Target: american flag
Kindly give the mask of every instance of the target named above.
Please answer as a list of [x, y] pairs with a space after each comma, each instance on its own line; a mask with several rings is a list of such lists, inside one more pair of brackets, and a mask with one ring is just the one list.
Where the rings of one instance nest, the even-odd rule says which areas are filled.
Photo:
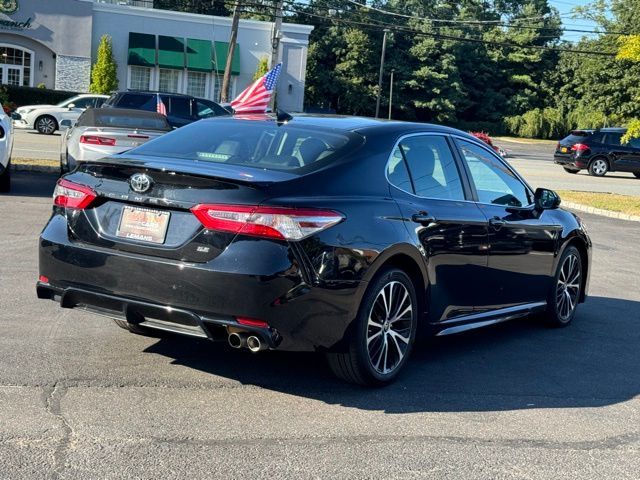
[[156, 106], [157, 113], [167, 116], [167, 112], [166, 107], [161, 98], [159, 93], [157, 93], [156, 96], [157, 97]]
[[282, 67], [279, 63], [270, 71], [253, 83], [242, 92], [230, 103], [235, 112], [243, 114], [248, 113], [265, 113], [271, 98], [272, 93], [281, 71]]

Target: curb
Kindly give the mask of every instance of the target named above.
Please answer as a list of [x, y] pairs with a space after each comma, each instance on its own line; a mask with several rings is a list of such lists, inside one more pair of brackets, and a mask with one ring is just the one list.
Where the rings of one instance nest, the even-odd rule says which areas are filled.
[[11, 163], [10, 167], [10, 171], [28, 172], [45, 173], [50, 173], [59, 174], [61, 169], [57, 166], [33, 165], [29, 164]]
[[640, 216], [631, 215], [619, 212], [592, 207], [581, 204], [570, 202], [562, 201], [561, 206], [575, 210], [611, 218], [637, 222], [640, 222]]

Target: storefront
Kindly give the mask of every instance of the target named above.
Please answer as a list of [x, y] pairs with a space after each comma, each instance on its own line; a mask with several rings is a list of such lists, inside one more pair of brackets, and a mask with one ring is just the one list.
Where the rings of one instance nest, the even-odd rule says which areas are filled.
[[[199, 15], [136, 7], [140, 1], [84, 0], [0, 0], [0, 83], [13, 85], [34, 86], [81, 92], [88, 92], [91, 66], [101, 37], [106, 34], [112, 37], [114, 55], [118, 66], [119, 89], [157, 90], [189, 94], [218, 100], [222, 75], [226, 61], [231, 25], [231, 18]], [[277, 87], [278, 103], [284, 110], [297, 111], [302, 110], [308, 39], [312, 26], [284, 23], [280, 33], [278, 60], [283, 62], [283, 72]], [[232, 62], [231, 95], [235, 94], [250, 83], [261, 58], [270, 58], [274, 23], [242, 20], [239, 27], [237, 45]]]

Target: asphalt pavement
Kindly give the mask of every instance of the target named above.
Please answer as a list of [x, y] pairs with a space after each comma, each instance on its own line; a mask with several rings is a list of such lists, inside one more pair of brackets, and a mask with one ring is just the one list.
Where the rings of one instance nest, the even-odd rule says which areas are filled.
[[589, 300], [579, 308], [574, 324], [564, 329], [547, 329], [531, 318], [478, 331], [434, 339], [419, 347], [398, 382], [381, 390], [362, 389], [341, 383], [333, 378], [319, 355], [269, 352], [254, 355], [218, 344], [170, 335], [147, 337], [126, 333], [107, 319], [77, 310], [62, 310], [52, 301], [36, 300], [34, 287], [37, 276], [37, 236], [50, 214], [54, 176], [15, 173], [13, 194], [0, 197], [0, 479], [166, 478], [275, 478], [592, 479], [637, 479], [640, 466], [640, 258], [637, 249], [640, 224], [583, 214], [594, 243], [594, 259]]
[[14, 135], [13, 158], [19, 158], [49, 160], [54, 160], [58, 162], [60, 158], [60, 133], [56, 132], [51, 135], [46, 135], [40, 134], [34, 130], [19, 129], [14, 128]]

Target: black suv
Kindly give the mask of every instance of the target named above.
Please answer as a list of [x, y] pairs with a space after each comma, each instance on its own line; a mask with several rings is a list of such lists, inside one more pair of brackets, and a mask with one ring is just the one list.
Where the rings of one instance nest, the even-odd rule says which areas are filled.
[[587, 169], [592, 176], [603, 176], [609, 171], [630, 172], [640, 179], [640, 138], [631, 139], [627, 144], [621, 144], [621, 138], [627, 130], [623, 128], [604, 128], [597, 130], [574, 130], [566, 137], [558, 142], [554, 156], [555, 163], [562, 165], [565, 171], [574, 174], [583, 169]]
[[[201, 119], [210, 117], [230, 115], [230, 112], [218, 104], [210, 100], [198, 98], [186, 95], [170, 93], [159, 93], [167, 111], [167, 119], [170, 125], [177, 128]], [[114, 93], [102, 106], [106, 108], [110, 107], [153, 111], [157, 111], [157, 92], [141, 91], [125, 91]]]

